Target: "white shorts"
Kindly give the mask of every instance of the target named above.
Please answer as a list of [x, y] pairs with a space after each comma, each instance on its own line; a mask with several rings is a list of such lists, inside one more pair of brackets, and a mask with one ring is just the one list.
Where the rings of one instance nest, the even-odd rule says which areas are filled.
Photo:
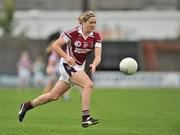
[[85, 64], [85, 63], [82, 65], [77, 65], [77, 64], [73, 67], [67, 64], [67, 63], [64, 58], [61, 58], [59, 65], [59, 71], [61, 76], [60, 76], [59, 80], [62, 80], [67, 82], [70, 83], [69, 79], [71, 78], [71, 77], [75, 72], [84, 70]]

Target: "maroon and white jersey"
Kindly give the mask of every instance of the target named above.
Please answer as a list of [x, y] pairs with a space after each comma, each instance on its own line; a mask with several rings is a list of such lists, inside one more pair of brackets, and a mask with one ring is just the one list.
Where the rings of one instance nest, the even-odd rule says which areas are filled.
[[66, 32], [63, 33], [62, 36], [64, 40], [66, 43], [66, 53], [68, 53], [71, 57], [75, 59], [75, 60], [78, 65], [82, 65], [84, 64], [88, 53], [89, 53], [96, 47], [101, 47], [102, 45], [102, 40], [99, 33], [96, 31], [92, 32], [86, 37], [85, 38], [82, 32], [82, 26], [79, 26], [70, 31]]

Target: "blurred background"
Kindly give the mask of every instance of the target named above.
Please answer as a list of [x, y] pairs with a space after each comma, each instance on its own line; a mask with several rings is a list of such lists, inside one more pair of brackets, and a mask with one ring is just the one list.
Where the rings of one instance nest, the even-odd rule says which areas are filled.
[[[102, 61], [97, 70], [96, 75], [92, 77], [96, 86], [99, 87], [180, 87], [180, 0], [72, 0], [28, 0], [0, 0], [0, 87], [18, 87], [18, 66], [21, 55], [25, 53], [27, 55], [24, 59], [24, 63], [26, 66], [30, 65], [29, 86], [34, 87], [43, 87], [46, 82], [46, 75], [45, 68], [47, 64], [48, 56], [46, 49], [50, 42], [58, 37], [62, 32], [78, 25], [77, 18], [82, 11], [89, 10], [93, 10], [97, 16], [97, 29], [101, 33], [103, 40], [103, 48]], [[119, 61], [125, 57], [132, 57], [137, 60], [139, 66], [137, 73], [131, 76], [124, 76], [119, 70]], [[34, 78], [35, 72], [32, 67], [37, 59], [40, 59], [42, 64], [39, 68], [43, 76], [39, 85], [35, 85]]]

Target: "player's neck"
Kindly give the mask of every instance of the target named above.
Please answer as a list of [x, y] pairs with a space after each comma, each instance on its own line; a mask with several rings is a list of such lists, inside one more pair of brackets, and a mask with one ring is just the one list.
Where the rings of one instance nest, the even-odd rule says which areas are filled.
[[86, 39], [89, 35], [91, 33], [88, 31], [83, 31], [83, 34]]
[[87, 38], [89, 36], [90, 32], [90, 31], [85, 30], [87, 29], [82, 28], [82, 32], [84, 37]]

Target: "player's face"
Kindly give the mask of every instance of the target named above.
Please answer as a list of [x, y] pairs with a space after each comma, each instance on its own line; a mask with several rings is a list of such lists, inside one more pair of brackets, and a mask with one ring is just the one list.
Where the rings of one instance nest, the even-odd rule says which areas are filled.
[[89, 18], [89, 20], [85, 22], [84, 22], [83, 26], [84, 24], [84, 28], [87, 29], [85, 30], [91, 32], [95, 30], [96, 26], [96, 17], [93, 17]]

